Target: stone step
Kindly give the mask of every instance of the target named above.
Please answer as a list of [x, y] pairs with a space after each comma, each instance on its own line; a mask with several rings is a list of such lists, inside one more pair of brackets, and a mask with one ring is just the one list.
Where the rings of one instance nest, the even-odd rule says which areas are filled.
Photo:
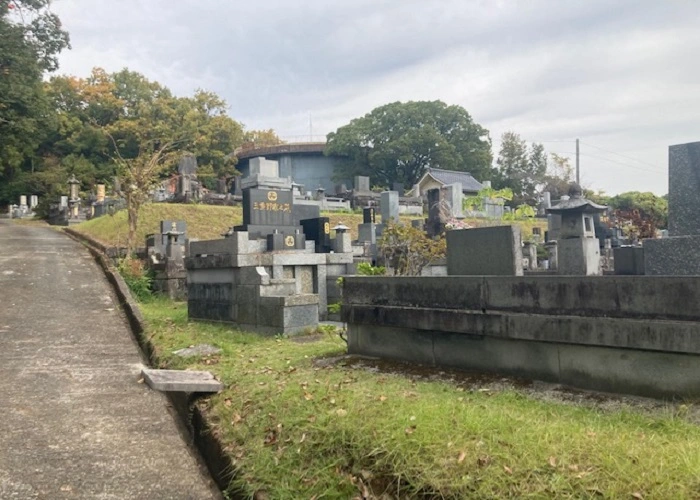
[[223, 390], [223, 385], [220, 381], [216, 380], [210, 372], [202, 371], [170, 370], [154, 369], [143, 368], [142, 375], [147, 384], [153, 389], [164, 392], [184, 392], [191, 393], [198, 392], [215, 393]]

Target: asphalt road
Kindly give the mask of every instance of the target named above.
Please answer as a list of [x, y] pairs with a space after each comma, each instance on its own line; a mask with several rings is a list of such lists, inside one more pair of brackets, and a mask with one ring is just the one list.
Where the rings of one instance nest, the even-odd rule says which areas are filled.
[[83, 247], [59, 232], [46, 227], [17, 225], [7, 220], [0, 220], [0, 499], [199, 499], [220, 498], [211, 481], [182, 437], [166, 398], [138, 381], [143, 360], [102, 272]]

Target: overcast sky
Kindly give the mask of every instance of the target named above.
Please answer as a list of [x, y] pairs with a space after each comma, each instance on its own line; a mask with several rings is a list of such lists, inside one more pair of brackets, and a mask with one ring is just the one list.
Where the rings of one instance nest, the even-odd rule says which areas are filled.
[[700, 3], [696, 0], [301, 0], [56, 0], [53, 7], [71, 35], [72, 50], [62, 53], [60, 72], [86, 77], [95, 65], [112, 72], [127, 67], [169, 87], [178, 95], [189, 95], [198, 88], [214, 91], [228, 101], [231, 115], [250, 129], [272, 128], [289, 141], [323, 135], [382, 104], [397, 101], [438, 99], [463, 106], [492, 136], [496, 157], [502, 132], [514, 131], [530, 142], [543, 142], [548, 151], [574, 156], [576, 137], [581, 139], [581, 176], [583, 185], [612, 194], [632, 190], [667, 193], [668, 145], [700, 140]]

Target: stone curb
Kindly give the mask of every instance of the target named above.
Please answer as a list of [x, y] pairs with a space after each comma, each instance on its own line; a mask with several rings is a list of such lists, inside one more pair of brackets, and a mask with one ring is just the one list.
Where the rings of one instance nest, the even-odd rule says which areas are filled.
[[[200, 459], [204, 464], [221, 491], [225, 492], [235, 474], [234, 464], [225, 452], [222, 444], [217, 437], [217, 432], [210, 426], [206, 414], [202, 412], [189, 396], [166, 393], [166, 396], [175, 410], [191, 441], [198, 450]], [[153, 367], [156, 360], [153, 347], [150, 341], [145, 335], [145, 322], [136, 301], [131, 294], [127, 284], [110, 263], [106, 255], [107, 247], [93, 239], [71, 228], [63, 228], [64, 232], [71, 238], [85, 246], [102, 269], [113, 288], [126, 315], [129, 325], [145, 359], [147, 365]], [[231, 498], [244, 498], [233, 492]]]

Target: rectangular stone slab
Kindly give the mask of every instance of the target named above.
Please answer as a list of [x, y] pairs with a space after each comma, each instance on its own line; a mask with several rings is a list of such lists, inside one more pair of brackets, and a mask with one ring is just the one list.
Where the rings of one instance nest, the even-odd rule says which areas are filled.
[[142, 373], [145, 381], [152, 389], [165, 392], [201, 392], [214, 393], [223, 390], [223, 384], [214, 378], [210, 372], [202, 371], [170, 370], [164, 370], [143, 368]]

